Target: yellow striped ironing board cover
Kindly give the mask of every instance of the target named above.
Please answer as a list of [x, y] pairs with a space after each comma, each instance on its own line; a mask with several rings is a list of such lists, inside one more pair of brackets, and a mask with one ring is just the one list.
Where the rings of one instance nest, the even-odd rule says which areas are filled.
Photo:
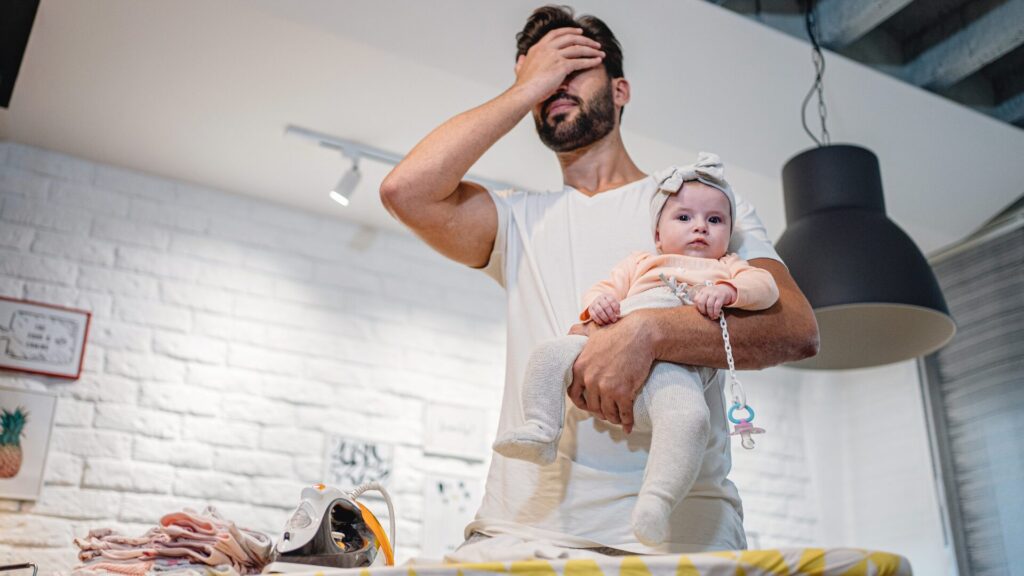
[[678, 555], [609, 557], [605, 559], [534, 560], [469, 564], [407, 565], [398, 567], [311, 571], [309, 575], [338, 576], [496, 576], [502, 574], [513, 576], [794, 576], [798, 575], [819, 576], [911, 576], [912, 571], [908, 560], [900, 555], [879, 551], [849, 548], [784, 548], [780, 549], [718, 552]]

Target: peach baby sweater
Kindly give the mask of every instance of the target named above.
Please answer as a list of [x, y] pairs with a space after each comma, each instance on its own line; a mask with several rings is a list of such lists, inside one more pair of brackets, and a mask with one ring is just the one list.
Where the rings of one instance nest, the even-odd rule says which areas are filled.
[[635, 252], [615, 265], [608, 279], [599, 282], [589, 289], [583, 298], [583, 311], [580, 316], [581, 320], [589, 320], [589, 306], [597, 296], [603, 293], [610, 294], [620, 301], [628, 297], [664, 285], [658, 274], [692, 285], [703, 286], [706, 280], [716, 284], [728, 284], [737, 290], [737, 300], [727, 307], [749, 310], [763, 310], [773, 305], [778, 298], [778, 289], [771, 274], [766, 270], [754, 267], [734, 254], [728, 254], [719, 260], [672, 254], [652, 254], [648, 252]]

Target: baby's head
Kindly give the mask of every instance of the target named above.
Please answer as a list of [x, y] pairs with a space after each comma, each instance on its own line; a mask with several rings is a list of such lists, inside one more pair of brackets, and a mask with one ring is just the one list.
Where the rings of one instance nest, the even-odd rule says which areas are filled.
[[724, 179], [722, 165], [717, 156], [702, 152], [697, 163], [691, 166], [675, 169], [659, 178], [662, 206], [656, 220], [655, 241], [659, 253], [719, 259], [727, 253], [732, 232], [735, 210], [732, 190]]

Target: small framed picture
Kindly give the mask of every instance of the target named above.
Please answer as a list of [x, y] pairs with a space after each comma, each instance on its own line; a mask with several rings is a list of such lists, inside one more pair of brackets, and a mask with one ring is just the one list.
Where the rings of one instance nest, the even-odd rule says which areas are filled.
[[0, 297], [0, 368], [71, 379], [77, 379], [80, 375], [91, 316], [90, 312], [28, 301]]
[[55, 414], [57, 397], [51, 394], [24, 390], [0, 388], [0, 499], [25, 500], [37, 500], [41, 490]]
[[394, 468], [394, 446], [390, 444], [337, 435], [333, 435], [328, 438], [325, 457], [324, 482], [343, 490], [353, 489], [367, 482], [378, 482], [387, 487]]
[[481, 503], [483, 495], [482, 484], [479, 479], [458, 475], [427, 473], [424, 480], [423, 526], [430, 526], [431, 530], [422, 530], [421, 551], [424, 558], [439, 559], [452, 552], [465, 541], [464, 528], [472, 521]]
[[483, 461], [487, 455], [485, 413], [481, 410], [468, 407], [433, 403], [428, 403], [424, 409], [424, 453], [432, 455], [449, 456], [471, 461]]

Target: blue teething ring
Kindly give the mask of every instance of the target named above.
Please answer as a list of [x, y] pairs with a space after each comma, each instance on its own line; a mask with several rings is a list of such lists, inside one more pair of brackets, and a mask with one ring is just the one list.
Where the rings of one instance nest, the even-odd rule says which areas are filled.
[[[727, 418], [734, 424], [739, 424], [742, 422], [748, 423], [753, 421], [755, 414], [753, 408], [748, 405], [742, 406], [737, 402], [732, 404], [732, 405], [728, 411]], [[739, 420], [734, 417], [734, 412], [739, 409], [745, 409], [749, 414], [749, 418], [743, 420]]]

